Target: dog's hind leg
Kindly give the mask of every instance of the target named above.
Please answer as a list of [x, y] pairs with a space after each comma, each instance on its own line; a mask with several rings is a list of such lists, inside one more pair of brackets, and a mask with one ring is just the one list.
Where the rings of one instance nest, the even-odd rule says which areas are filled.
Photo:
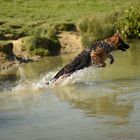
[[57, 79], [65, 73], [65, 68], [63, 68], [51, 79], [54, 80], [52, 79]]

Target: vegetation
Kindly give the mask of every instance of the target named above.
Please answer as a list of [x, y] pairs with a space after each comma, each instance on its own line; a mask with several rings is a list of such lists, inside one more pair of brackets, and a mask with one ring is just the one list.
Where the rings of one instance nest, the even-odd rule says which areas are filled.
[[112, 2], [111, 0], [98, 0], [100, 1], [94, 0], [68, 0], [70, 1], [64, 0], [52, 0], [54, 1], [46, 0], [40, 0], [36, 1], [32, 0], [0, 0], [1, 4], [0, 5], [1, 12], [0, 13], [0, 34], [4, 36], [8, 36], [8, 35], [12, 37], [15, 36], [15, 38], [19, 38], [21, 36], [25, 36], [31, 34], [36, 30], [45, 29], [51, 27], [49, 26], [63, 25], [67, 23], [72, 23], [76, 24], [79, 19], [82, 18], [86, 17], [93, 14], [96, 16], [101, 17], [107, 13], [111, 11], [119, 8], [119, 9], [124, 5], [122, 4], [127, 5], [130, 3], [138, 3], [138, 0], [134, 1], [135, 0], [128, 0], [130, 1], [124, 0], [116, 0]]
[[[130, 37], [134, 37], [139, 36], [139, 30], [140, 26], [139, 21], [139, 16], [138, 12], [135, 12], [131, 9], [121, 15], [117, 22], [116, 21], [117, 14], [112, 14], [112, 11], [121, 11], [119, 10], [125, 7], [123, 6], [127, 7], [131, 4], [136, 5], [140, 5], [139, 0], [113, 0], [115, 1], [107, 0], [68, 0], [70, 1], [64, 0], [52, 0], [54, 1], [46, 0], [40, 0], [36, 1], [32, 0], [0, 0], [1, 4], [0, 5], [1, 12], [0, 13], [0, 40], [14, 40], [26, 36], [30, 36], [28, 40], [27, 38], [25, 49], [32, 52], [32, 53], [42, 55], [42, 56], [58, 54], [58, 52], [60, 49], [59, 42], [55, 34], [63, 30], [73, 30], [77, 29], [75, 25], [79, 24], [80, 29], [82, 37], [82, 42], [84, 46], [88, 46], [94, 41], [105, 37], [110, 35], [110, 34], [114, 33], [116, 25], [123, 34]], [[45, 46], [47, 43], [47, 46], [50, 42], [53, 44], [50, 48]], [[127, 13], [130, 15], [127, 19]], [[130, 19], [133, 18], [134, 22]], [[109, 16], [105, 16], [109, 13]], [[54, 48], [56, 50], [54, 53]], [[127, 28], [123, 29], [127, 26]]]
[[46, 33], [39, 31], [41, 32], [35, 32], [34, 35], [30, 36], [27, 38], [25, 38], [23, 43], [24, 45], [24, 49], [28, 51], [33, 54], [42, 56], [57, 55], [60, 51], [61, 46], [60, 45], [58, 38], [56, 36], [55, 32], [54, 32], [51, 30]]
[[81, 21], [79, 25], [79, 30], [80, 28], [82, 38], [81, 40], [84, 47], [88, 47], [95, 41], [103, 39], [112, 35], [118, 30], [119, 30], [119, 32], [127, 38], [131, 38], [129, 39], [136, 38], [140, 38], [140, 16], [139, 7], [130, 5], [132, 6], [130, 6], [128, 7], [122, 10], [122, 8], [120, 11], [116, 11], [112, 13], [101, 18], [89, 17], [88, 18]]
[[[94, 18], [96, 17], [92, 17], [90, 18], [84, 19], [84, 21], [81, 21], [80, 25], [79, 23], [79, 28], [81, 33], [81, 37], [82, 45], [85, 47], [89, 47], [93, 42], [98, 40], [103, 39], [110, 36], [115, 33], [116, 29], [115, 31], [115, 27], [114, 25], [111, 21], [110, 19], [110, 21], [106, 21], [106, 20], [104, 17], [101, 21], [101, 19]], [[105, 24], [102, 24], [103, 23]]]
[[125, 35], [126, 37], [131, 38], [140, 38], [140, 14], [139, 7], [130, 6], [129, 8], [125, 9], [119, 17], [118, 16], [117, 22], [117, 26], [121, 33]]

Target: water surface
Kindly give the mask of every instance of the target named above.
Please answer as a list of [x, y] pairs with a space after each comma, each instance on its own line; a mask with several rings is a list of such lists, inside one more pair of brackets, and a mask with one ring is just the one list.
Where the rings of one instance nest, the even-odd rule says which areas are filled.
[[57, 84], [47, 87], [45, 84], [58, 70], [73, 58], [77, 54], [65, 54], [61, 56], [45, 58], [41, 61], [23, 65], [7, 72], [1, 74], [0, 83], [0, 140], [74, 140], [92, 140], [96, 139], [103, 140], [139, 140], [140, 136], [139, 132], [140, 128], [140, 54], [140, 42], [137, 42], [129, 44], [133, 47], [126, 52], [119, 51], [114, 53], [115, 63], [111, 66], [107, 60], [107, 68], [96, 69], [92, 67], [83, 70], [73, 74], [73, 75]]

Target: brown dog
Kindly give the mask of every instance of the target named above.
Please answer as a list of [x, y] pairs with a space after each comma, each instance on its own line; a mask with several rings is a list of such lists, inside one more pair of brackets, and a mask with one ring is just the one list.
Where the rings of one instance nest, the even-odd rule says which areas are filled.
[[84, 68], [87, 67], [91, 66], [93, 64], [98, 66], [99, 67], [105, 67], [106, 65], [105, 60], [108, 58], [110, 58], [110, 63], [111, 65], [114, 61], [114, 59], [113, 57], [110, 53], [113, 51], [120, 50], [125, 51], [130, 47], [120, 38], [119, 34], [115, 34], [115, 35], [111, 37], [104, 40], [95, 42], [92, 46], [84, 50], [79, 54], [77, 55], [73, 61], [66, 65], [53, 77], [51, 81], [56, 81], [59, 77], [64, 76], [68, 76], [72, 74], [72, 73], [76, 71]]
[[[96, 49], [91, 51], [91, 56], [92, 62], [96, 65], [98, 65], [100, 67], [105, 67], [106, 65], [106, 63], [104, 61], [108, 58], [112, 59], [111, 60], [110, 63], [111, 65], [114, 61], [114, 59], [113, 56], [109, 53], [112, 51], [118, 50], [119, 48], [119, 43], [123, 41], [122, 40], [119, 35], [120, 34], [117, 34], [113, 36], [107, 39], [106, 38], [103, 42], [102, 41], [100, 45], [96, 47]], [[110, 49], [113, 48], [111, 49], [113, 50], [109, 50], [109, 48], [107, 44], [111, 45], [110, 46]], [[122, 47], [121, 50], [125, 51], [124, 47], [123, 49]], [[127, 49], [130, 47], [126, 48]], [[113, 47], [111, 47], [112, 45]]]

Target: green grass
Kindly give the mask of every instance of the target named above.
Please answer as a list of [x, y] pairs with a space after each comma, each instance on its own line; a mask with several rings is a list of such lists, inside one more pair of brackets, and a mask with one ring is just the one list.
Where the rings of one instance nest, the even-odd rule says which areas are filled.
[[23, 0], [0, 0], [0, 20], [10, 24], [16, 24], [24, 26], [47, 26], [54, 25], [60, 23], [68, 22], [77, 23], [77, 21], [81, 18], [91, 14], [101, 16], [114, 10], [118, 9], [123, 6], [128, 4], [129, 3], [138, 3], [138, 0], [114, 0], [112, 3], [112, 0]]
[[[109, 0], [0, 0], [0, 40], [6, 40], [17, 39], [26, 36], [30, 36], [34, 35], [37, 31], [41, 31], [44, 35], [51, 28], [56, 27], [63, 30], [64, 29], [69, 29], [71, 23], [74, 24], [79, 24], [82, 20], [91, 16], [94, 16], [101, 21], [104, 16], [118, 10], [123, 9], [123, 7], [127, 7], [131, 4], [136, 5], [140, 5], [140, 1], [138, 0], [113, 0], [115, 1]], [[104, 24], [104, 21], [100, 23]]]
[[[90, 17], [86, 18], [79, 23], [79, 28], [81, 35], [81, 41], [83, 48], [88, 47], [92, 45], [94, 41], [100, 40], [111, 36], [115, 33], [116, 33], [115, 23], [116, 17], [114, 13], [112, 13], [111, 16], [107, 16], [103, 17], [102, 19], [94, 17]], [[109, 20], [107, 20], [108, 18], [109, 17]], [[114, 21], [111, 20], [114, 19]], [[103, 23], [105, 24], [102, 24]]]

